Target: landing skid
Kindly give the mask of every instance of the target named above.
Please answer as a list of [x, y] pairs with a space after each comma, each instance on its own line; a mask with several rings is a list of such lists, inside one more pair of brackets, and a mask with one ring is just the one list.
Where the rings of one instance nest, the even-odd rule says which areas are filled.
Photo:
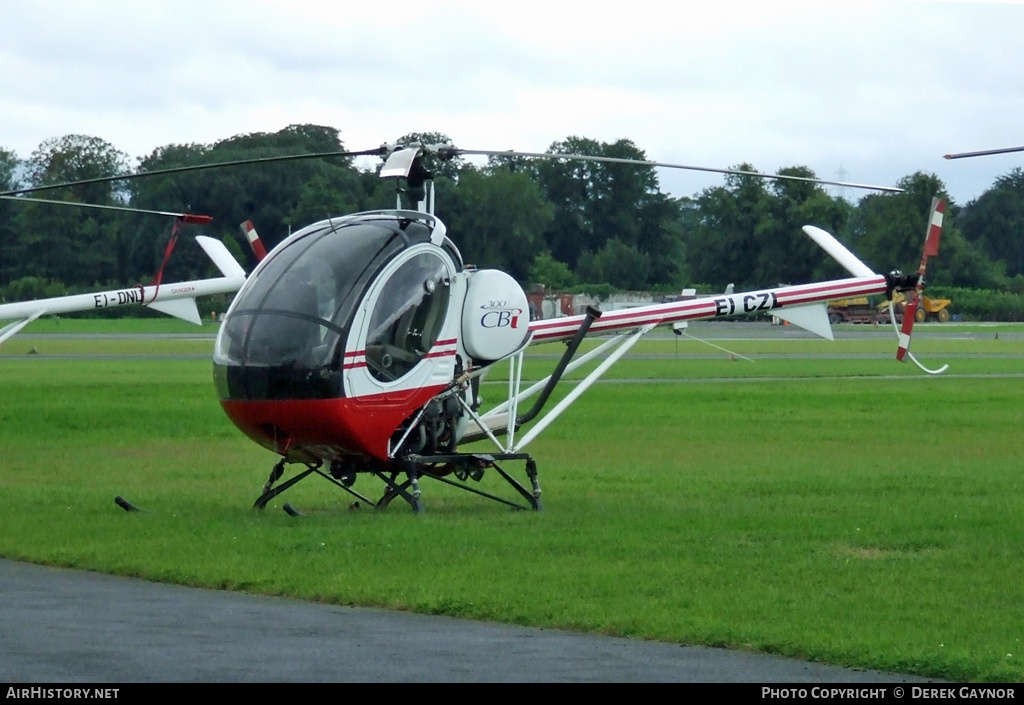
[[[352, 489], [356, 476], [355, 472], [337, 473], [323, 472], [322, 463], [306, 464], [306, 469], [278, 485], [274, 485], [283, 476], [286, 461], [282, 459], [274, 466], [260, 496], [253, 505], [254, 509], [264, 509], [269, 501], [312, 474], [318, 475], [375, 509], [384, 510], [396, 497], [405, 500], [417, 515], [426, 511], [421, 498], [420, 479], [428, 478], [492, 500], [516, 509], [541, 511], [543, 507], [540, 498], [541, 493], [535, 460], [527, 453], [507, 453], [485, 454], [456, 453], [440, 455], [410, 455], [388, 466], [360, 468], [359, 472], [370, 474], [381, 480], [385, 486], [384, 494], [376, 502]], [[495, 470], [520, 496], [513, 501], [470, 486], [469, 481], [479, 481], [487, 470]], [[498, 464], [500, 462], [525, 460], [525, 469], [531, 488], [525, 487]]]
[[354, 490], [342, 480], [337, 479], [322, 471], [322, 463], [308, 464], [306, 470], [275, 487], [274, 483], [283, 475], [285, 463], [283, 458], [274, 467], [260, 497], [255, 501], [253, 508], [262, 510], [270, 500], [276, 497], [311, 474], [316, 474], [320, 476], [371, 506], [377, 506], [374, 502]]
[[[428, 477], [443, 483], [498, 502], [516, 509], [540, 511], [544, 508], [540, 500], [541, 491], [538, 479], [536, 463], [528, 453], [467, 454], [422, 455], [410, 455], [404, 460], [420, 467], [414, 472], [421, 477]], [[479, 481], [487, 469], [493, 469], [520, 495], [525, 504], [500, 497], [470, 486], [468, 480]], [[532, 486], [530, 491], [499, 466], [498, 462], [523, 460], [526, 464], [525, 470]], [[456, 480], [431, 470], [439, 465], [452, 473]]]

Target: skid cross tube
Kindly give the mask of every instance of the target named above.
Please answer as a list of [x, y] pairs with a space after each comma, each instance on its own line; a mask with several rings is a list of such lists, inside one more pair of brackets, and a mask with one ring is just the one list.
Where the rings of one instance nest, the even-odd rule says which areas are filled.
[[[260, 497], [255, 502], [252, 508], [262, 510], [273, 499], [312, 474], [316, 474], [375, 509], [383, 510], [397, 497], [403, 498], [418, 515], [424, 512], [418, 480], [426, 477], [521, 510], [542, 510], [540, 499], [541, 490], [537, 476], [536, 464], [531, 455], [524, 453], [474, 454], [456, 453], [430, 456], [410, 455], [384, 469], [369, 467], [358, 470], [379, 478], [385, 486], [384, 494], [375, 502], [324, 471], [321, 464], [307, 464], [304, 470], [276, 486], [276, 482], [283, 476], [286, 460], [282, 458], [274, 467]], [[494, 469], [525, 501], [525, 505], [470, 486], [461, 480], [470, 477], [478, 481], [486, 469]], [[532, 486], [532, 490], [524, 486], [499, 466], [498, 461], [526, 460], [526, 472]], [[457, 466], [463, 473], [455, 472], [460, 481], [454, 481], [435, 472], [431, 468], [439, 465]], [[405, 480], [398, 479], [404, 474]]]
[[308, 465], [306, 470], [275, 487], [272, 485], [282, 476], [286, 460], [282, 459], [275, 466], [264, 488], [263, 494], [257, 499], [253, 506], [254, 509], [264, 509], [271, 500], [310, 475], [315, 473], [370, 506], [375, 507], [379, 504], [366, 497], [323, 471], [320, 464], [314, 465]]
[[306, 470], [284, 482], [276, 487], [272, 487], [273, 483], [280, 478], [283, 472], [285, 462], [283, 458], [275, 466], [268, 481], [264, 487], [264, 492], [256, 501], [253, 506], [254, 509], [264, 509], [266, 505], [270, 500], [279, 495], [312, 473], [317, 472], [320, 466], [308, 466]]
[[[407, 456], [406, 460], [421, 466], [420, 475], [430, 478], [477, 495], [485, 497], [517, 509], [541, 511], [542, 507], [540, 500], [541, 491], [537, 475], [536, 463], [530, 455], [525, 453], [502, 453], [492, 454], [470, 453], [458, 453], [442, 455], [423, 456], [413, 455]], [[525, 499], [529, 506], [522, 505], [467, 485], [463, 482], [457, 482], [432, 472], [428, 467], [433, 465], [456, 465], [481, 471], [479, 476], [473, 476], [467, 469], [467, 474], [478, 480], [486, 469], [493, 469], [501, 475], [511, 487]], [[500, 461], [514, 461], [521, 460], [526, 461], [526, 471], [532, 486], [532, 490], [526, 488], [497, 464]]]
[[[418, 484], [419, 469], [405, 462], [406, 466], [405, 471], [407, 479], [400, 484], [396, 484], [396, 479], [402, 470], [390, 470], [388, 478], [382, 470], [370, 470], [371, 474], [377, 477], [385, 484], [387, 488], [384, 494], [375, 506], [379, 509], [385, 509], [394, 498], [400, 496], [407, 502], [416, 514], [421, 514], [425, 511], [420, 498], [420, 492]], [[411, 494], [407, 491], [410, 486], [413, 490]]]

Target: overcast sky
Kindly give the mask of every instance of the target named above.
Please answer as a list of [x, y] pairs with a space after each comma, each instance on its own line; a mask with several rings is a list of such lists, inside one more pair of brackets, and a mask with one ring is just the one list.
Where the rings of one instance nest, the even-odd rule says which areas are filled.
[[[947, 152], [1024, 145], [1024, 4], [987, 2], [688, 2], [519, 0], [505, 3], [388, 0], [334, 3], [297, 1], [36, 1], [4, 3], [0, 52], [0, 145], [26, 158], [43, 140], [68, 134], [99, 136], [134, 158], [170, 143], [208, 143], [240, 133], [276, 131], [294, 122], [336, 126], [347, 148], [366, 149], [414, 131], [444, 131], [462, 148], [540, 151], [572, 134], [608, 142], [628, 137], [653, 160], [718, 167], [749, 163], [762, 172], [803, 164], [823, 178], [888, 185], [918, 170], [938, 174], [961, 205], [981, 194], [997, 177], [1024, 163], [1024, 153], [947, 162]], [[659, 171], [663, 190], [684, 197], [722, 183], [722, 176], [672, 173]]]

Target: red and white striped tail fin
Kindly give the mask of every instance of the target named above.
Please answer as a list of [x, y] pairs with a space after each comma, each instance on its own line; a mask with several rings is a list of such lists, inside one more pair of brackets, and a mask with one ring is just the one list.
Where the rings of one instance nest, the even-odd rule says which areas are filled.
[[915, 289], [909, 293], [904, 308], [902, 327], [899, 332], [898, 350], [896, 356], [898, 361], [905, 361], [908, 357], [923, 370], [932, 374], [939, 374], [949, 366], [945, 366], [938, 370], [929, 370], [919, 363], [910, 352], [911, 335], [918, 308], [922, 303], [925, 276], [928, 257], [938, 255], [939, 245], [945, 210], [945, 201], [935, 196], [932, 202], [921, 261], [919, 266], [917, 283]]
[[258, 262], [266, 257], [267, 252], [251, 220], [245, 220], [240, 227], [255, 255]]

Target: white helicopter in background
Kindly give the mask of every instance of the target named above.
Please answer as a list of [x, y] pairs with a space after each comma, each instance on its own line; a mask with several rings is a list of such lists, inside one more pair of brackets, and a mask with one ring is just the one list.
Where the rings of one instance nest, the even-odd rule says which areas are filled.
[[198, 235], [196, 240], [222, 273], [222, 277], [165, 284], [157, 284], [14, 303], [0, 304], [0, 321], [17, 319], [0, 329], [0, 344], [17, 334], [27, 325], [42, 316], [132, 305], [141, 305], [198, 325], [202, 322], [196, 303], [196, 297], [237, 292], [245, 282], [246, 273], [220, 240]]
[[[200, 235], [195, 239], [223, 275], [217, 278], [162, 284], [163, 268], [174, 247], [179, 227], [188, 224], [204, 225], [212, 221], [210, 216], [138, 209], [14, 196], [26, 190], [0, 194], [0, 198], [8, 200], [144, 213], [174, 218], [175, 223], [163, 263], [152, 285], [65, 296], [14, 303], [0, 304], [0, 321], [14, 321], [0, 328], [0, 344], [14, 336], [30, 323], [43, 316], [133, 305], [141, 305], [198, 325], [202, 323], [196, 303], [196, 297], [237, 292], [245, 282], [246, 273], [221, 241]], [[249, 241], [255, 252], [258, 242]]]
[[[400, 496], [418, 513], [424, 510], [420, 480], [427, 477], [520, 509], [542, 509], [537, 463], [524, 449], [639, 340], [656, 327], [765, 311], [831, 341], [827, 302], [832, 299], [911, 291], [899, 336], [897, 358], [911, 359], [930, 374], [909, 352], [914, 313], [923, 284], [927, 258], [937, 254], [944, 204], [934, 200], [919, 272], [877, 274], [827, 232], [809, 225], [803, 231], [852, 274], [850, 278], [659, 304], [606, 313], [590, 308], [582, 315], [530, 322], [528, 301], [521, 286], [504, 271], [467, 266], [443, 223], [434, 214], [434, 191], [429, 161], [464, 155], [600, 161], [836, 184], [824, 180], [583, 155], [457, 149], [451, 145], [415, 145], [333, 154], [329, 156], [376, 154], [386, 159], [379, 176], [399, 183], [397, 208], [329, 218], [296, 231], [267, 254], [248, 277], [225, 315], [214, 350], [214, 380], [223, 410], [242, 433], [280, 457], [255, 504], [258, 509], [310, 474], [318, 474], [367, 504], [381, 509]], [[532, 344], [565, 341], [566, 350], [550, 376], [524, 389], [522, 375], [525, 350]], [[508, 400], [484, 413], [478, 391], [482, 376], [503, 360], [510, 364]], [[541, 411], [563, 375], [603, 355], [605, 359], [544, 416]], [[514, 501], [486, 492], [472, 484], [492, 469], [519, 495]], [[376, 502], [352, 488], [360, 474], [381, 479], [384, 493]], [[613, 336], [597, 348], [576, 358], [577, 350], [586, 336]], [[529, 487], [512, 477], [501, 464], [523, 460]], [[489, 438], [494, 451], [462, 450], [463, 445]], [[215, 259], [228, 281], [238, 282], [238, 272]], [[299, 472], [278, 485], [288, 464], [303, 466]], [[890, 192], [901, 189], [841, 184]], [[535, 396], [537, 400], [524, 412], [520, 406]]]

